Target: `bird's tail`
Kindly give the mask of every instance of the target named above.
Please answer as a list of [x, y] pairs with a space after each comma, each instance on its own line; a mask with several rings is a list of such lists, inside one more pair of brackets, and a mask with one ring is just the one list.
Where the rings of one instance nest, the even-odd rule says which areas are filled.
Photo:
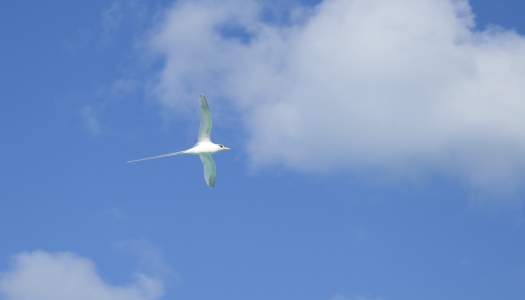
[[175, 152], [167, 154], [156, 156], [140, 159], [128, 161], [127, 163], [129, 163], [141, 161], [160, 158], [171, 156], [182, 154], [186, 153], [184, 152], [186, 151], [181, 151], [179, 152]]

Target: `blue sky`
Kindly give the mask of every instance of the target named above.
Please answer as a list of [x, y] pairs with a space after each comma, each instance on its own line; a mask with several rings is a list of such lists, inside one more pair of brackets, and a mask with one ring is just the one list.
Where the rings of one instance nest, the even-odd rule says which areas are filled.
[[[523, 1], [470, 0], [470, 8], [462, 1], [355, 0], [262, 2], [254, 1], [118, 1], [51, 1], [36, 3], [10, 1], [0, 11], [0, 82], [2, 146], [0, 150], [0, 299], [316, 299], [320, 300], [521, 299], [525, 296], [525, 222], [523, 206], [524, 138], [525, 23]], [[203, 179], [201, 162], [195, 157], [180, 156], [126, 165], [128, 160], [183, 150], [195, 144], [198, 127], [198, 94], [206, 94], [214, 119], [212, 139], [233, 149], [214, 156], [218, 171], [216, 188], [208, 189]]]

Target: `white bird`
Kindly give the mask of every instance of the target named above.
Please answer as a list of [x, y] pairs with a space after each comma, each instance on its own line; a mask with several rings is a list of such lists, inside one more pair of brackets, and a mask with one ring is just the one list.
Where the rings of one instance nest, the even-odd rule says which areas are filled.
[[200, 126], [198, 136], [198, 142], [190, 149], [183, 151], [170, 153], [162, 155], [129, 161], [127, 163], [159, 158], [183, 154], [199, 155], [204, 167], [204, 175], [206, 183], [210, 188], [214, 187], [216, 179], [216, 166], [211, 154], [224, 150], [230, 150], [230, 148], [220, 144], [213, 143], [210, 138], [212, 125], [212, 119], [208, 104], [204, 95], [200, 95], [200, 110], [199, 108]]

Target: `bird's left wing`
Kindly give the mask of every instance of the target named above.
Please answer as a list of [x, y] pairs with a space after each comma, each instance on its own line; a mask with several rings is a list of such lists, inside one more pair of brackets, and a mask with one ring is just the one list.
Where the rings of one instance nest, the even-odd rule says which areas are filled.
[[200, 125], [198, 137], [198, 142], [206, 141], [210, 141], [211, 130], [212, 126], [212, 119], [210, 111], [208, 104], [204, 95], [200, 95], [199, 118], [200, 116]]
[[204, 174], [205, 180], [207, 184], [210, 188], [213, 188], [215, 184], [216, 178], [216, 166], [211, 154], [202, 154], [200, 155], [199, 155], [202, 162], [204, 166]]

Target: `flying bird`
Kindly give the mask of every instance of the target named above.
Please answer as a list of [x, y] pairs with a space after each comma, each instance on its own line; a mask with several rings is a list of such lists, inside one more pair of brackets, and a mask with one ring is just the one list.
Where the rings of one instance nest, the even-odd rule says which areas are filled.
[[229, 150], [231, 149], [221, 144], [212, 143], [210, 138], [212, 125], [212, 118], [208, 104], [204, 95], [200, 95], [200, 104], [199, 109], [200, 125], [197, 143], [190, 149], [183, 151], [170, 153], [136, 160], [128, 161], [127, 163], [135, 162], [183, 154], [199, 155], [204, 167], [204, 175], [207, 185], [211, 188], [215, 187], [216, 175], [216, 166], [211, 154], [213, 154], [225, 150]]

